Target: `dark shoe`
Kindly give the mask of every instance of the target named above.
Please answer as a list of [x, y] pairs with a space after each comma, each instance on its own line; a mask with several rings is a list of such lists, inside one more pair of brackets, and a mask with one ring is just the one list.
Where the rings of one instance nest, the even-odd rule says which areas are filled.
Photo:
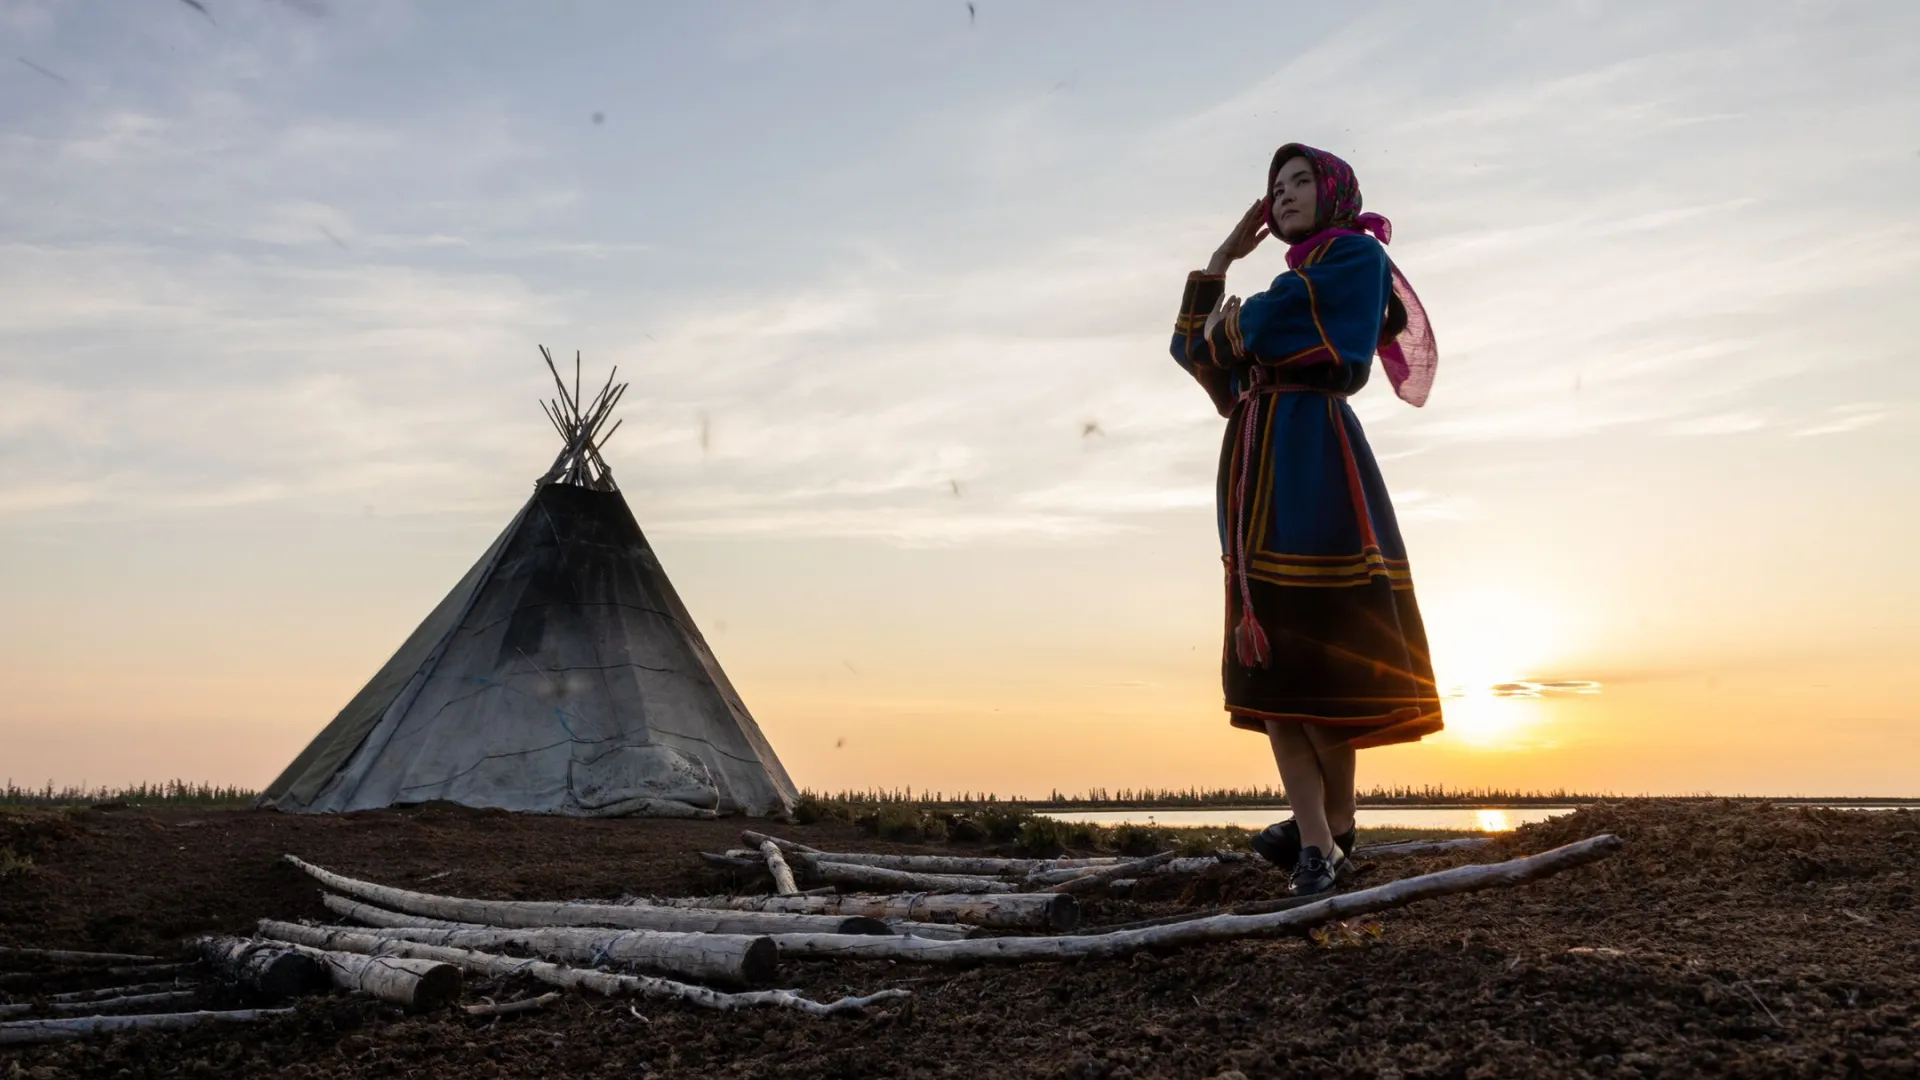
[[1335, 879], [1343, 882], [1351, 878], [1357, 868], [1352, 858], [1352, 854], [1356, 841], [1357, 828], [1351, 828], [1345, 832], [1334, 837], [1336, 848], [1336, 857], [1334, 861]]
[[1271, 825], [1255, 835], [1249, 843], [1254, 851], [1264, 859], [1281, 869], [1291, 871], [1299, 857], [1301, 848], [1300, 832], [1296, 821], [1290, 818]]
[[1297, 896], [1313, 895], [1331, 891], [1335, 886], [1335, 874], [1333, 864], [1324, 857], [1318, 847], [1308, 846], [1302, 850], [1292, 872], [1292, 879], [1289, 892]]

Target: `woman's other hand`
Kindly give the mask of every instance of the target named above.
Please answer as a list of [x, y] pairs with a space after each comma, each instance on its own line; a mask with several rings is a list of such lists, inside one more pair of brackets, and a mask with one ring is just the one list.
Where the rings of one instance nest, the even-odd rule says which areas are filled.
[[1230, 296], [1225, 299], [1223, 304], [1216, 308], [1209, 316], [1204, 326], [1202, 339], [1211, 340], [1214, 331], [1223, 320], [1231, 314], [1238, 311], [1241, 301], [1237, 296]]
[[1268, 234], [1266, 222], [1266, 199], [1255, 201], [1214, 254], [1207, 267], [1207, 273], [1216, 275], [1225, 273], [1231, 263], [1250, 254]]

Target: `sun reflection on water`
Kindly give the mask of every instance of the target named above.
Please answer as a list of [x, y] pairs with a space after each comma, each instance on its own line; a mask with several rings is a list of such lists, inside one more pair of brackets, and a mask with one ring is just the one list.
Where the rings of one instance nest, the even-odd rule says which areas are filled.
[[1476, 816], [1476, 828], [1485, 832], [1499, 832], [1512, 831], [1515, 827], [1505, 810], [1498, 809], [1479, 809]]

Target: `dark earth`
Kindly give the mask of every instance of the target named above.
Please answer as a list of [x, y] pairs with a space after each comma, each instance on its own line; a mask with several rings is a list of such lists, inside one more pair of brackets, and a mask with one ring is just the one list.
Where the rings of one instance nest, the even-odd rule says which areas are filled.
[[[103, 1077], [783, 1077], [1125, 1078], [1920, 1077], [1920, 818], [1910, 811], [1836, 811], [1748, 804], [1629, 801], [1600, 804], [1505, 837], [1488, 850], [1375, 863], [1359, 885], [1470, 862], [1512, 857], [1607, 831], [1627, 841], [1616, 857], [1530, 886], [1430, 901], [1374, 917], [1381, 932], [1219, 944], [1127, 960], [950, 970], [880, 964], [785, 964], [780, 981], [821, 999], [904, 986], [914, 997], [855, 1016], [813, 1018], [769, 1010], [719, 1014], [661, 1002], [570, 995], [541, 1012], [480, 1020], [452, 1010], [421, 1016], [340, 993], [303, 1000], [294, 1014], [265, 1022], [0, 1050], [0, 1078]], [[549, 899], [709, 893], [723, 884], [693, 853], [735, 846], [741, 822], [555, 820], [439, 806], [328, 817], [241, 811], [100, 809], [0, 813], [0, 945], [170, 953], [187, 937], [209, 931], [245, 932], [258, 917], [327, 919], [316, 887], [277, 857], [285, 852], [379, 883], [489, 898]], [[1253, 865], [1230, 865], [1193, 879], [1155, 883], [1156, 894], [1087, 904], [1088, 923], [1117, 923], [1222, 902], [1281, 895], [1285, 879]], [[816, 847], [978, 852], [979, 844], [882, 844], [844, 824], [779, 829]], [[464, 1001], [532, 995], [546, 988], [471, 980]]]

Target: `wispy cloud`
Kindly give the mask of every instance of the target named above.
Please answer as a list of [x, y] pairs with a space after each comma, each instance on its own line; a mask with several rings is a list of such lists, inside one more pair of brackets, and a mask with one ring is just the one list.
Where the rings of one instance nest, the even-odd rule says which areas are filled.
[[[1128, 127], [1101, 111], [1097, 69], [1070, 95], [995, 93], [930, 101], [867, 157], [884, 174], [894, 153], [928, 171], [894, 196], [937, 231], [901, 231], [891, 203], [837, 221], [836, 248], [802, 279], [774, 280], [745, 253], [688, 250], [677, 228], [649, 229], [576, 168], [532, 102], [497, 89], [437, 94], [386, 113], [250, 95], [237, 80], [276, 71], [292, 85], [333, 86], [355, 41], [400, 40], [423, 24], [409, 8], [378, 21], [240, 16], [209, 64], [160, 68], [180, 82], [150, 100], [106, 98], [55, 123], [0, 130], [0, 174], [13, 192], [0, 355], [23, 396], [0, 411], [0, 437], [35, 438], [5, 482], [54, 473], [72, 505], [233, 499], [426, 500], [539, 467], [545, 435], [524, 401], [540, 384], [530, 344], [581, 345], [595, 365], [620, 362], [637, 387], [613, 462], [668, 529], [839, 535], [1087, 536], [1209, 503], [1219, 420], [1161, 351], [1181, 273], [1204, 256], [1256, 178], [1276, 131], [1340, 148], [1360, 165], [1373, 204], [1400, 221], [1400, 258], [1436, 314], [1445, 358], [1433, 406], [1416, 414], [1378, 392], [1356, 403], [1390, 459], [1444, 470], [1433, 450], [1493, 441], [1521, 444], [1613, 432], [1839, 434], [1882, 416], [1779, 392], [1811, 370], [1872, 363], [1898, 346], [1855, 315], [1920, 265], [1912, 224], [1868, 226], [1856, 205], [1787, 203], [1766, 164], [1797, 153], [1822, 115], [1782, 107], [1779, 87], [1808, 84], [1800, 57], [1872, 49], [1883, 36], [1770, 8], [1738, 35], [1702, 42], [1708, 14], [1642, 8], [1604, 18], [1570, 3], [1515, 21], [1495, 7], [1441, 13], [1407, 4], [1331, 26], [1302, 53]], [[844, 22], [812, 16], [730, 33], [736, 61], [758, 63], [842, 33]], [[1472, 495], [1429, 487], [1400, 496], [1409, 520], [1471, 517]], [[1901, 107], [1866, 73], [1827, 82], [1830, 101], [1895, 116]], [[1841, 170], [1882, 152], [1847, 128], [1822, 159]], [[1279, 268], [1267, 249], [1234, 275], [1243, 293]], [[692, 198], [672, 213], [720, 218], [740, 211]], [[992, 239], [973, 243], [940, 220], [951, 208]], [[101, 420], [90, 437], [52, 419], [78, 410]], [[33, 355], [66, 357], [51, 371], [32, 368]], [[1441, 39], [1462, 51], [1405, 50]]]

